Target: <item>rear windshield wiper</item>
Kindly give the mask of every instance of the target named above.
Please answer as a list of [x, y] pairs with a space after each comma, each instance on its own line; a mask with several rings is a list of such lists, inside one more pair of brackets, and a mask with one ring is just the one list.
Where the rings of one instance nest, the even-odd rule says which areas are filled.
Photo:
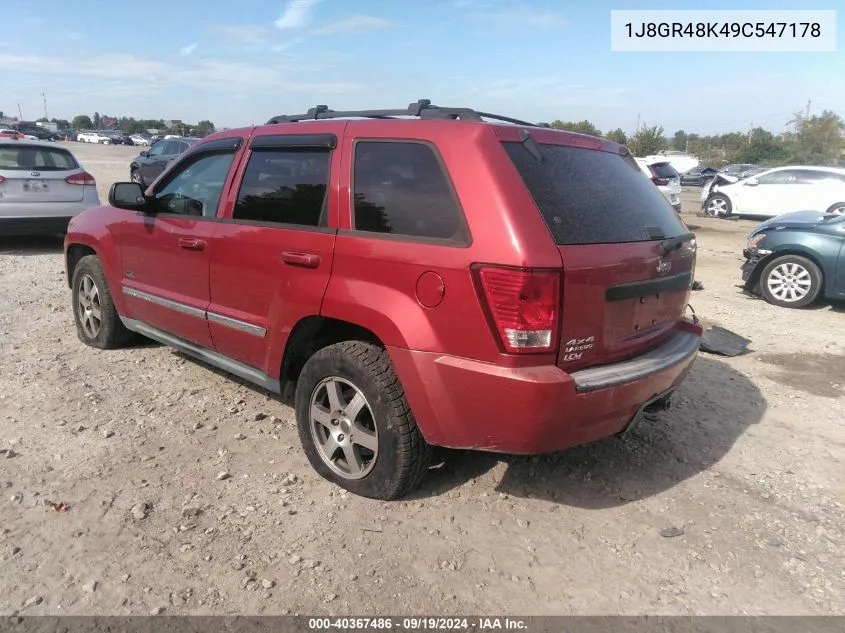
[[695, 235], [692, 233], [687, 233], [680, 236], [663, 240], [660, 245], [660, 255], [664, 256], [670, 252], [678, 249], [686, 243], [694, 239]]
[[521, 143], [530, 154], [534, 158], [539, 162], [543, 162], [543, 156], [539, 145], [532, 135], [527, 131], [521, 128], [520, 133], [520, 139]]

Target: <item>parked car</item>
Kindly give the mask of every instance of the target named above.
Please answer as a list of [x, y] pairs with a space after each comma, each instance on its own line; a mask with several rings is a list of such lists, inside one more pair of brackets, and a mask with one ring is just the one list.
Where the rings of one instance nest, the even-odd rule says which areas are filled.
[[112, 137], [104, 132], [87, 131], [85, 132], [80, 132], [77, 137], [77, 141], [85, 143], [92, 143], [109, 145], [114, 143]]
[[733, 214], [742, 216], [767, 218], [798, 210], [814, 210], [835, 213], [845, 213], [845, 169], [830, 167], [804, 166], [788, 166], [769, 169], [748, 178], [736, 181], [718, 176], [702, 190], [701, 199], [703, 212], [714, 217], [726, 217]]
[[10, 128], [5, 128], [0, 130], [0, 140], [5, 139], [23, 140], [26, 136], [17, 130]]
[[749, 235], [746, 249], [742, 252], [746, 259], [742, 267], [742, 276], [746, 290], [761, 294], [770, 304], [791, 308], [803, 308], [813, 303], [821, 296], [831, 299], [845, 299], [845, 214], [821, 213], [817, 211], [800, 211], [782, 215], [764, 222]]
[[432, 445], [524, 454], [550, 452], [623, 432], [646, 416], [664, 409], [698, 353], [702, 327], [685, 316], [696, 257], [695, 239], [655, 186], [625, 160], [626, 149], [610, 141], [534, 125], [486, 123], [471, 109], [441, 109], [422, 101], [402, 110], [341, 112], [275, 117], [265, 125], [213, 133], [178, 157], [146, 192], [135, 182], [113, 183], [108, 204], [74, 218], [64, 246], [78, 336], [88, 346], [109, 350], [125, 345], [139, 332], [293, 400], [305, 455], [319, 474], [356, 494], [381, 499], [397, 498], [415, 488], [429, 467]]
[[24, 136], [33, 140], [54, 141], [57, 139], [57, 135], [49, 130], [43, 128], [35, 125], [18, 125], [17, 128]]
[[81, 166], [72, 153], [60, 145], [36, 141], [0, 139], [0, 235], [40, 234], [65, 233], [70, 218], [86, 209], [100, 205], [95, 179]]
[[716, 174], [718, 171], [710, 167], [700, 165], [680, 174], [680, 184], [683, 186], [703, 186], [709, 182]]
[[636, 160], [641, 170], [658, 188], [676, 212], [680, 213], [682, 206], [680, 199], [681, 186], [680, 181], [680, 175], [669, 163], [664, 160], [658, 160], [646, 158], [637, 158]]
[[147, 137], [135, 134], [130, 136], [131, 139], [134, 145], [139, 146], [151, 146], [151, 140]]
[[181, 138], [163, 139], [153, 144], [149, 150], [141, 151], [137, 157], [130, 163], [130, 179], [145, 188], [157, 178], [174, 159], [200, 140], [196, 138]]

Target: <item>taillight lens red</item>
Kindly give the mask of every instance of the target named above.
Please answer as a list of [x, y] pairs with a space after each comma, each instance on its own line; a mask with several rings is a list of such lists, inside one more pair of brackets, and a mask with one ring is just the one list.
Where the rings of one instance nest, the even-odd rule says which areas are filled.
[[86, 172], [79, 173], [69, 176], [65, 179], [68, 184], [81, 185], [96, 186], [96, 182], [93, 176]]
[[670, 180], [666, 179], [662, 179], [657, 177], [653, 177], [652, 180], [656, 186], [668, 186]]
[[557, 348], [560, 305], [560, 288], [561, 280], [559, 271], [543, 271], [515, 268], [479, 267], [478, 274], [490, 317], [505, 350], [510, 353], [527, 353], [550, 352]]
[[5, 183], [6, 178], [1, 175], [0, 176], [0, 183], [1, 185], [4, 181]]

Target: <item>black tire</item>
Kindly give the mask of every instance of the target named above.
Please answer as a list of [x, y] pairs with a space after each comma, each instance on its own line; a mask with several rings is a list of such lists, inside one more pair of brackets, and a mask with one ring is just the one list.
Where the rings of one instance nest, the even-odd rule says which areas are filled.
[[[767, 264], [760, 275], [760, 286], [761, 292], [766, 301], [776, 306], [796, 309], [805, 307], [813, 303], [820, 295], [823, 283], [823, 276], [818, 266], [812, 261], [807, 258], [796, 255], [787, 255], [773, 259]], [[809, 279], [809, 286], [805, 294], [794, 300], [790, 300], [786, 297], [775, 294], [776, 290], [770, 287], [770, 276], [774, 284], [778, 279], [772, 276], [779, 272], [782, 279], [784, 272], [784, 267], [790, 268], [795, 272], [791, 273], [795, 279], [804, 278]]]
[[826, 213], [831, 214], [841, 215], [845, 214], [845, 202], [839, 202], [832, 205], [827, 209]]
[[130, 169], [130, 180], [138, 184], [143, 188], [145, 188], [145, 183], [144, 185], [143, 179], [138, 169]]
[[[103, 270], [98, 257], [94, 255], [89, 255], [80, 259], [73, 272], [72, 281], [72, 304], [78, 337], [86, 345], [100, 349], [115, 349], [127, 346], [135, 337], [134, 333], [126, 328], [120, 318], [109, 290]], [[83, 317], [84, 309], [80, 302], [79, 295], [81, 286], [86, 277], [93, 280], [97, 291], [99, 312], [101, 316], [96, 333], [92, 334], [83, 323]]]
[[[359, 496], [383, 500], [391, 500], [403, 497], [420, 484], [430, 466], [432, 450], [423, 438], [405, 397], [404, 391], [386, 351], [374, 345], [360, 341], [346, 341], [325, 347], [311, 356], [305, 364], [297, 382], [295, 397], [295, 409], [301, 443], [312, 467], [323, 477]], [[361, 478], [353, 479], [341, 476], [328, 466], [317, 447], [314, 437], [310, 412], [312, 396], [326, 378], [337, 377], [354, 385], [368, 402], [377, 434], [378, 452], [370, 471]]]
[[[732, 205], [730, 199], [722, 193], [717, 193], [709, 196], [705, 203], [705, 214], [711, 217], [721, 217], [719, 218], [729, 217], [732, 213]], [[711, 209], [711, 203], [722, 203], [724, 209], [720, 210], [715, 209], [715, 204]]]

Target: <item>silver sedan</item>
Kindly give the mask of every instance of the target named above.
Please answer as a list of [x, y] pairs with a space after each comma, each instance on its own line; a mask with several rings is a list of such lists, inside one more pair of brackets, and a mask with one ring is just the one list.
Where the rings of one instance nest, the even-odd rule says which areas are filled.
[[84, 169], [70, 151], [52, 143], [22, 140], [0, 139], [0, 235], [48, 234], [65, 233], [70, 219], [84, 210], [101, 204], [94, 177]]

